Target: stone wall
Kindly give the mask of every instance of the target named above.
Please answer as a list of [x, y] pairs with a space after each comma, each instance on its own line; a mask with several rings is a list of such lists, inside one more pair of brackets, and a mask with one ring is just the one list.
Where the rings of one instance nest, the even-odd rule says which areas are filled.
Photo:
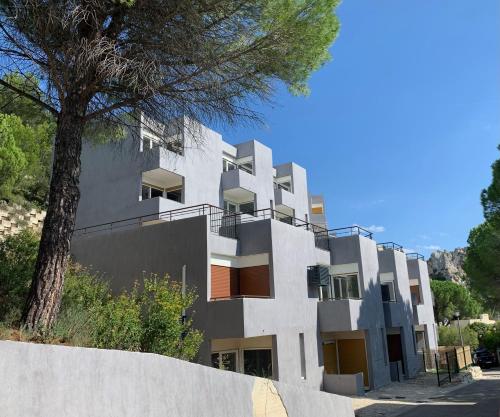
[[26, 209], [18, 205], [11, 205], [1, 202], [0, 203], [0, 240], [4, 239], [7, 236], [16, 234], [25, 228], [29, 228], [35, 230], [41, 230], [45, 216], [45, 211], [34, 209]]
[[298, 386], [287, 385], [274, 381], [211, 368], [155, 354], [151, 354], [2, 341], [0, 345], [0, 416], [5, 417], [116, 417], [265, 417], [354, 417], [351, 399]]

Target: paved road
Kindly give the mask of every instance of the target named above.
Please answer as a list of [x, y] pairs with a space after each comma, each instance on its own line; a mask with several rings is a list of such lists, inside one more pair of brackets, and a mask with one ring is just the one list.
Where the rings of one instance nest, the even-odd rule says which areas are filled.
[[500, 417], [500, 369], [483, 371], [485, 379], [476, 382], [454, 391], [442, 399], [436, 400], [431, 404], [422, 404], [400, 415], [400, 417]]

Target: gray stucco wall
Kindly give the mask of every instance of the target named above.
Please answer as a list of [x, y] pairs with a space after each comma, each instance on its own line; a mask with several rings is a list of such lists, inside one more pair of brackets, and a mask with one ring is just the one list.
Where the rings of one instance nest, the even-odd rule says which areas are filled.
[[[199, 354], [199, 363], [210, 364], [210, 343], [212, 339], [250, 337], [276, 335], [276, 374], [282, 382], [304, 385], [320, 390], [322, 383], [323, 364], [320, 349], [317, 316], [317, 298], [308, 298], [307, 267], [319, 263], [329, 263], [331, 253], [316, 248], [312, 232], [274, 220], [255, 221], [238, 226], [238, 241], [214, 235], [208, 230], [207, 217], [202, 216], [171, 222], [166, 222], [139, 228], [104, 233], [72, 240], [72, 255], [76, 261], [104, 274], [104, 278], [110, 281], [113, 289], [118, 290], [129, 287], [145, 273], [168, 274], [174, 279], [180, 280], [183, 265], [187, 265], [187, 285], [197, 289], [199, 297], [194, 306], [194, 326], [204, 331], [205, 339]], [[269, 254], [271, 298], [267, 299], [252, 298], [210, 301], [210, 258], [212, 253], [231, 256], [242, 256], [265, 253]], [[301, 379], [299, 333], [304, 333], [306, 368], [306, 379]]]
[[[360, 236], [348, 236], [344, 237], [330, 237], [331, 259], [331, 265], [357, 263], [362, 291], [360, 303], [350, 303], [352, 308], [357, 307], [358, 311], [351, 311], [350, 315], [357, 315], [356, 329], [365, 330], [370, 384], [372, 388], [377, 388], [390, 382], [390, 375], [386, 352], [384, 315], [381, 300], [380, 285], [378, 279], [379, 267], [377, 254], [376, 241]], [[336, 320], [333, 316], [330, 320]]]
[[424, 323], [427, 340], [429, 349], [436, 349], [438, 344], [437, 337], [437, 329], [434, 316], [432, 292], [431, 290], [427, 264], [424, 260], [416, 259], [411, 259], [407, 261], [408, 270], [410, 279], [419, 279], [420, 290], [422, 298], [422, 306], [419, 306], [419, 322]]
[[[139, 417], [162, 417], [166, 416], [185, 417], [254, 417], [252, 395], [256, 378], [231, 372], [223, 371], [159, 355], [151, 354], [10, 342], [0, 342], [0, 413], [2, 417]], [[353, 417], [352, 403], [349, 398], [274, 382], [289, 417]]]
[[386, 315], [386, 324], [388, 328], [396, 328], [400, 330], [403, 355], [405, 362], [407, 372], [406, 377], [414, 377], [418, 372], [420, 368], [420, 362], [417, 355], [413, 323], [413, 312], [408, 271], [405, 253], [395, 250], [387, 249], [378, 251], [378, 256], [380, 268], [380, 273], [385, 273], [392, 272], [394, 276], [396, 302], [388, 302], [384, 307]]

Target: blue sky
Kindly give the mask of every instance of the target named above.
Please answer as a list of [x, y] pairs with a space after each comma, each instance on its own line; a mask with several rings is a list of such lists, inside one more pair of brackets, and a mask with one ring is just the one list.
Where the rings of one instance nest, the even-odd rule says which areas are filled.
[[324, 194], [330, 228], [358, 224], [380, 230], [375, 236], [377, 241], [394, 241], [428, 256], [434, 248], [450, 249], [465, 245], [470, 228], [482, 221], [479, 193], [490, 182], [492, 162], [500, 156], [495, 147], [500, 143], [500, 2], [493, 0], [474, 2], [462, 0], [344, 0], [337, 11], [342, 25], [340, 35], [331, 50], [334, 59], [313, 75], [310, 82], [311, 94], [307, 97], [293, 97], [283, 89], [278, 90], [273, 104], [257, 107], [265, 119], [265, 126], [235, 126], [222, 129], [225, 140], [236, 143], [249, 139], [257, 139], [270, 146], [276, 163], [294, 161], [308, 169], [310, 192]]

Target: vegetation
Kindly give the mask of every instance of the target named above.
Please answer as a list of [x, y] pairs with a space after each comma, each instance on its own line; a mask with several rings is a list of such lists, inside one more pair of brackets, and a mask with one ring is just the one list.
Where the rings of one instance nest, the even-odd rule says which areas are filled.
[[56, 120], [53, 163], [47, 213], [34, 275], [22, 320], [32, 329], [52, 327], [59, 309], [79, 195], [80, 157], [84, 133], [96, 126], [114, 126], [125, 123], [123, 115], [128, 114], [127, 123], [143, 124], [142, 113], [157, 123], [152, 128], [159, 137], [168, 140], [169, 133], [161, 126], [180, 116], [188, 116], [177, 120], [223, 121], [232, 122], [243, 117], [254, 120], [259, 118], [248, 106], [251, 101], [269, 99], [278, 82], [282, 82], [295, 94], [306, 94], [309, 75], [329, 59], [329, 47], [337, 35], [339, 25], [334, 12], [339, 0], [297, 0], [285, 1], [209, 0], [197, 2], [155, 0], [146, 2], [109, 0], [48, 2], [2, 0], [0, 4], [0, 71], [11, 68], [21, 68], [34, 74], [42, 81], [33, 92], [26, 92], [8, 80], [0, 78], [0, 84], [51, 113]]
[[454, 314], [458, 311], [461, 318], [476, 318], [482, 310], [481, 304], [471, 293], [466, 287], [449, 281], [435, 280], [431, 279], [431, 287], [434, 297], [434, 308], [435, 318], [437, 322], [446, 324], [453, 319]]
[[[439, 346], [461, 346], [461, 340], [459, 331], [458, 326], [438, 326], [439, 340]], [[461, 330], [464, 345], [469, 345], [472, 349], [476, 349], [479, 345], [478, 336], [476, 332], [469, 327], [462, 327]]]
[[[36, 105], [30, 100], [15, 93], [0, 84], [0, 200], [26, 205], [33, 205], [44, 208], [47, 202], [49, 184], [52, 147], [52, 141], [55, 129], [55, 121], [50, 113]], [[32, 93], [38, 88], [39, 82], [33, 77], [24, 78], [18, 73], [12, 73], [5, 76], [4, 79], [21, 90]]]
[[464, 269], [469, 277], [469, 283], [472, 289], [478, 292], [485, 301], [485, 303], [492, 311], [494, 315], [500, 304], [500, 159], [493, 163], [492, 168], [492, 182], [488, 188], [482, 191], [481, 198], [485, 220], [482, 224], [472, 229], [469, 235], [467, 253], [464, 265]]
[[31, 232], [25, 231], [0, 243], [0, 336], [11, 338], [15, 335], [18, 339], [42, 342], [61, 343], [80, 346], [150, 352], [191, 360], [195, 357], [202, 341], [202, 333], [192, 328], [192, 319], [181, 320], [183, 311], [191, 308], [196, 298], [195, 292], [189, 289], [183, 297], [181, 286], [165, 277], [161, 278], [154, 276], [144, 278], [141, 287], [138, 283], [131, 292], [123, 292], [117, 295], [112, 294], [107, 284], [94, 275], [74, 264], [70, 265], [66, 278], [60, 313], [52, 328], [41, 333], [34, 333], [26, 329], [14, 330], [19, 327], [23, 302], [28, 292], [37, 252], [39, 237]]

